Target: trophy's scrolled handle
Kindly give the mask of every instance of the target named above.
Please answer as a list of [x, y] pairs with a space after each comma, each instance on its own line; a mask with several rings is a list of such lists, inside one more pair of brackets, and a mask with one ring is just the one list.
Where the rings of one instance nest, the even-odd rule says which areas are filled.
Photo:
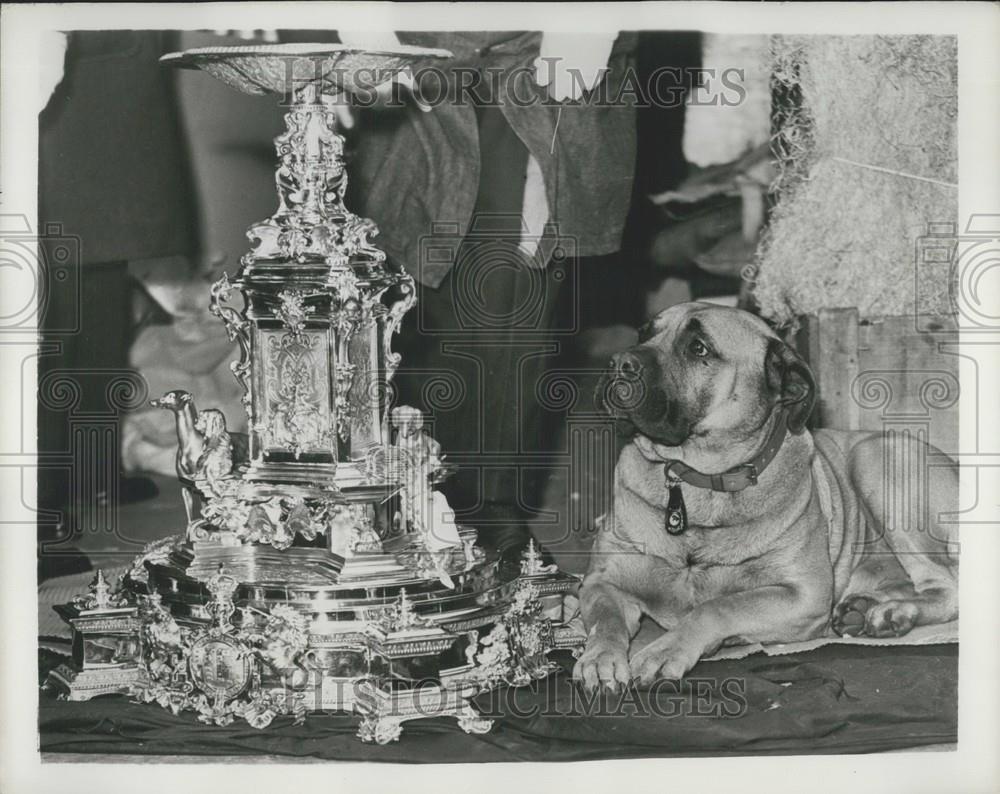
[[239, 343], [241, 355], [239, 360], [231, 364], [232, 372], [244, 391], [242, 402], [249, 413], [251, 402], [250, 375], [251, 371], [250, 324], [242, 315], [231, 306], [225, 305], [233, 287], [229, 279], [228, 274], [224, 273], [221, 278], [212, 285], [210, 293], [210, 312], [223, 322], [230, 340]]
[[398, 287], [397, 299], [388, 308], [388, 314], [383, 329], [384, 366], [386, 383], [391, 381], [401, 361], [401, 354], [392, 351], [392, 339], [399, 329], [405, 314], [416, 304], [416, 290], [413, 278], [407, 274], [403, 274]]

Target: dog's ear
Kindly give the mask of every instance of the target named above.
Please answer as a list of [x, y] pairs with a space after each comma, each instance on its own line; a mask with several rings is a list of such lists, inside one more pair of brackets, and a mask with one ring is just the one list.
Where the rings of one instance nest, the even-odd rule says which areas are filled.
[[789, 345], [777, 338], [770, 338], [768, 343], [765, 361], [765, 378], [771, 394], [776, 396], [777, 402], [788, 409], [788, 428], [794, 435], [803, 432], [807, 421], [814, 407], [816, 399], [816, 382], [810, 367]]

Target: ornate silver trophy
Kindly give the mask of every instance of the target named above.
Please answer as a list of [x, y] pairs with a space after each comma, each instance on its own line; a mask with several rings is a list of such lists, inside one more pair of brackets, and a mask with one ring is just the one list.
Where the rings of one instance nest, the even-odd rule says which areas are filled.
[[[184, 488], [187, 530], [150, 546], [112, 593], [101, 577], [99, 591], [58, 609], [74, 628], [74, 661], [55, 670], [47, 683], [74, 700], [119, 691], [224, 726], [239, 717], [260, 728], [282, 713], [301, 719], [312, 710], [353, 710], [361, 715], [360, 738], [383, 743], [398, 738], [404, 720], [453, 714], [466, 732], [489, 730], [468, 699], [499, 684], [519, 685], [550, 673], [549, 650], [580, 647], [583, 638], [564, 619], [564, 594], [576, 588], [576, 579], [544, 564], [532, 545], [515, 571], [477, 545], [475, 530], [458, 524], [437, 486], [450, 472], [416, 409], [392, 406], [391, 380], [400, 358], [392, 350], [393, 337], [415, 300], [413, 281], [372, 244], [376, 225], [344, 208], [346, 177], [334, 103], [354, 92], [363, 73], [367, 89], [418, 63], [450, 57], [448, 52], [407, 47], [381, 53], [327, 45], [274, 45], [199, 49], [163, 57], [167, 63], [203, 70], [245, 93], [279, 93], [290, 99], [285, 132], [276, 138], [278, 211], [247, 231], [252, 247], [232, 281], [225, 274], [211, 289], [211, 307], [243, 354], [232, 370], [243, 387], [249, 434], [228, 433], [220, 410], [197, 410], [189, 393], [175, 390], [153, 403], [175, 413], [179, 440], [177, 471]], [[243, 306], [229, 303], [236, 290]]]

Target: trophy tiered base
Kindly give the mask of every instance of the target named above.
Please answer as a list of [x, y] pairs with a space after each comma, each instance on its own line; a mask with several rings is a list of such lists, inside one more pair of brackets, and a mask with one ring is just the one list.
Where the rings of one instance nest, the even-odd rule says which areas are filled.
[[[532, 544], [513, 566], [479, 547], [475, 530], [459, 525], [438, 487], [451, 471], [415, 409], [392, 405], [390, 382], [399, 361], [390, 344], [415, 296], [412, 277], [388, 264], [372, 242], [377, 227], [344, 208], [345, 172], [333, 101], [354, 90], [362, 68], [368, 87], [421, 60], [449, 57], [449, 53], [411, 48], [375, 53], [338, 46], [276, 45], [203, 49], [164, 57], [178, 66], [201, 69], [247, 93], [279, 93], [289, 100], [285, 132], [276, 139], [278, 211], [247, 231], [253, 245], [232, 282], [225, 274], [211, 289], [211, 307], [243, 354], [232, 370], [244, 389], [248, 434], [229, 433], [220, 410], [197, 411], [190, 393], [174, 390], [153, 403], [176, 416], [178, 463], [188, 521], [185, 533], [158, 541], [145, 550], [114, 590], [99, 573], [91, 592], [58, 609], [73, 631], [73, 662], [52, 672], [46, 684], [72, 700], [119, 692], [222, 726], [239, 719], [263, 729], [281, 714], [301, 720], [312, 711], [352, 711], [361, 715], [360, 738], [380, 743], [396, 740], [405, 721], [450, 714], [468, 733], [489, 730], [469, 699], [498, 685], [521, 685], [550, 673], [549, 651], [581, 646], [583, 638], [564, 615], [564, 597], [578, 582], [544, 562]], [[228, 304], [233, 288], [242, 293], [241, 309]]]
[[576, 579], [543, 564], [530, 546], [517, 570], [482, 552], [463, 562], [452, 560], [437, 575], [408, 564], [406, 546], [397, 542], [397, 553], [369, 551], [352, 556], [326, 583], [311, 574], [302, 580], [286, 572], [302, 557], [315, 558], [313, 548], [285, 549], [277, 567], [272, 566], [265, 546], [241, 546], [238, 577], [228, 575], [225, 561], [208, 579], [191, 571], [196, 545], [181, 535], [159, 541], [140, 557], [114, 593], [99, 574], [91, 593], [57, 609], [73, 628], [74, 661], [52, 670], [45, 686], [77, 702], [106, 694], [124, 694], [180, 712], [192, 710], [206, 723], [226, 726], [238, 718], [265, 729], [277, 715], [290, 715], [299, 721], [311, 712], [350, 711], [361, 716], [358, 734], [362, 740], [383, 743], [398, 739], [405, 721], [450, 715], [467, 732], [487, 732], [492, 722], [479, 716], [469, 699], [499, 685], [523, 685], [553, 671], [546, 654], [557, 649], [577, 650], [582, 638], [563, 613], [563, 595], [576, 588]]

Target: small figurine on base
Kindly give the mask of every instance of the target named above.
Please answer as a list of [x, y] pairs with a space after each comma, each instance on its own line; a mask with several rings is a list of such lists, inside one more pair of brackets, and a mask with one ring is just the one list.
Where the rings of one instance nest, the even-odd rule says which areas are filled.
[[412, 531], [419, 534], [425, 547], [434, 560], [442, 582], [451, 588], [453, 584], [445, 569], [446, 562], [451, 559], [453, 549], [463, 546], [454, 514], [444, 494], [434, 488], [434, 483], [439, 472], [443, 467], [439, 444], [424, 430], [424, 416], [419, 410], [408, 406], [398, 406], [391, 411], [391, 419], [395, 434], [395, 448], [398, 452], [401, 479], [403, 484], [401, 515], [403, 523]]
[[178, 444], [176, 468], [178, 478], [184, 486], [183, 494], [189, 529], [199, 522], [203, 498], [216, 492], [216, 483], [231, 474], [235, 464], [247, 458], [248, 438], [244, 433], [230, 433], [227, 429], [225, 416], [217, 409], [197, 410], [192, 395], [184, 390], [172, 390], [150, 402], [150, 406], [170, 410], [174, 414]]

